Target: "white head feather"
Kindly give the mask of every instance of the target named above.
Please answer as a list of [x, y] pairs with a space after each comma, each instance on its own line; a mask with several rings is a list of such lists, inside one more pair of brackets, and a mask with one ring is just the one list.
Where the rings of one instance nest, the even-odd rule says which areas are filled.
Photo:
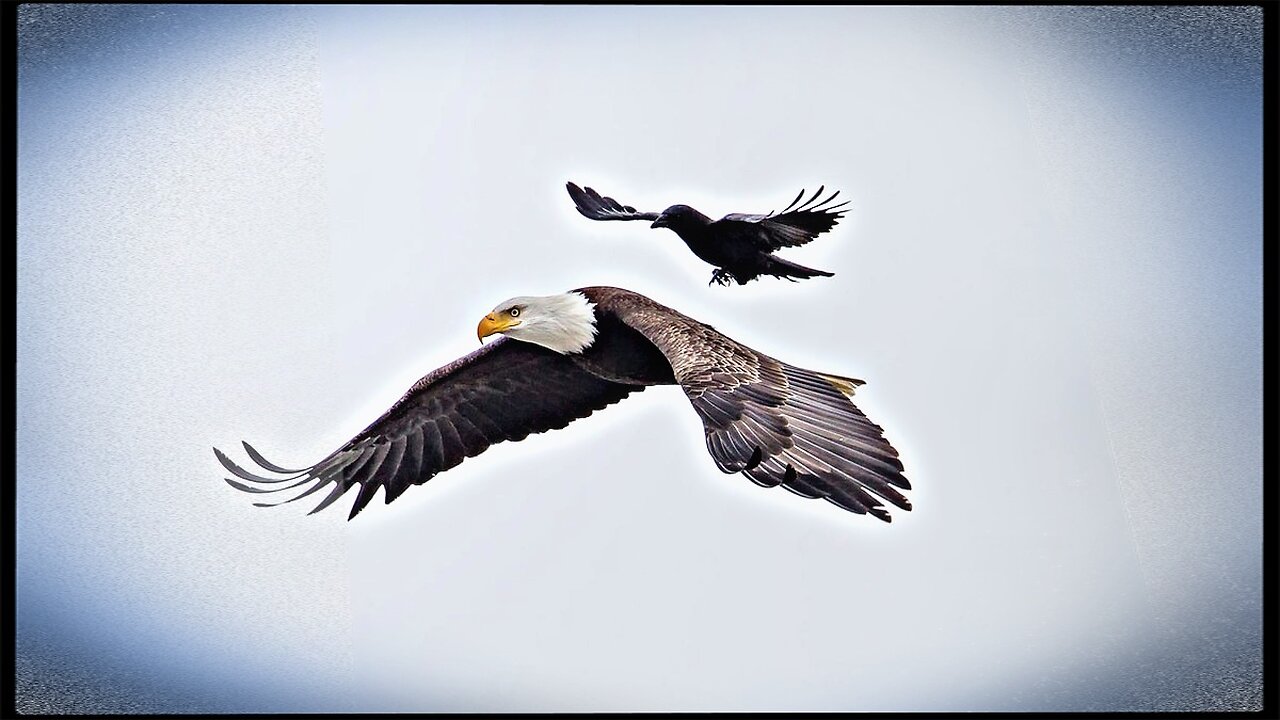
[[509, 299], [497, 305], [493, 313], [502, 313], [517, 307], [518, 323], [501, 331], [511, 338], [540, 345], [563, 354], [578, 353], [591, 346], [597, 332], [593, 303], [577, 291], [547, 296], [522, 296]]

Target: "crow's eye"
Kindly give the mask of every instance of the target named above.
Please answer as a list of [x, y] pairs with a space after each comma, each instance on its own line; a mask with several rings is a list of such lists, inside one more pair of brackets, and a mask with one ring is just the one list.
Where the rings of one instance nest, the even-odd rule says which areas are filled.
[[513, 307], [508, 311], [510, 316], [514, 318], [520, 316], [520, 309], [517, 307]]

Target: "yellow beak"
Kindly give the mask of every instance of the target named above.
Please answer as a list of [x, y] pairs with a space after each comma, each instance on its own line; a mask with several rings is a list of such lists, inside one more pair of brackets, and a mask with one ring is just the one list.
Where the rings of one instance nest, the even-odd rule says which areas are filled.
[[518, 324], [519, 321], [504, 315], [500, 316], [494, 313], [490, 313], [483, 318], [479, 323], [477, 329], [477, 337], [482, 343], [484, 338], [496, 333], [502, 332]]

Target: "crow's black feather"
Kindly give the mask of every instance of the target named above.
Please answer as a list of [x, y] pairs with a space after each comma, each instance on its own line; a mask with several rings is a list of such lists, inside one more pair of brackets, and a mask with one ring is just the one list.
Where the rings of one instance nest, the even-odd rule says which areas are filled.
[[763, 275], [769, 275], [794, 281], [814, 277], [830, 277], [832, 273], [803, 266], [780, 258], [773, 253], [783, 248], [802, 245], [833, 228], [847, 210], [848, 201], [830, 206], [840, 191], [820, 200], [826, 186], [820, 186], [806, 201], [804, 189], [778, 214], [729, 214], [715, 221], [687, 205], [672, 205], [661, 213], [640, 212], [609, 197], [601, 195], [590, 187], [581, 188], [569, 181], [566, 188], [580, 214], [594, 220], [651, 220], [655, 228], [665, 227], [676, 233], [697, 257], [715, 267], [710, 282], [726, 285], [733, 283], [744, 284]]

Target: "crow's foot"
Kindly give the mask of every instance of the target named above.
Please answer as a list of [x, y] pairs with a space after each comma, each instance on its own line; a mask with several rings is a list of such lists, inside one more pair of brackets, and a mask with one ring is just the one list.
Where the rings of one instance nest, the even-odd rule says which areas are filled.
[[718, 268], [713, 271], [708, 287], [714, 284], [718, 284], [722, 286], [728, 286], [732, 284], [734, 278], [730, 273], [722, 269]]

